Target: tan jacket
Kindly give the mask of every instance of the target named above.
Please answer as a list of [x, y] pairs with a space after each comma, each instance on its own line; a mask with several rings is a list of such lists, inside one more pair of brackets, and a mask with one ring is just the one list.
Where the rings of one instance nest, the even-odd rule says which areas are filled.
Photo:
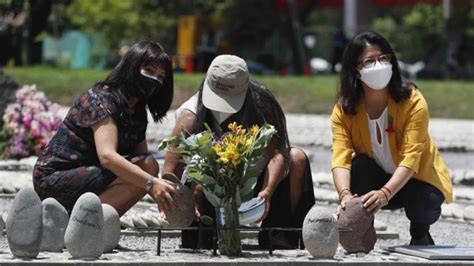
[[[409, 99], [396, 103], [393, 99], [389, 98], [388, 106], [389, 126], [385, 129], [388, 133], [391, 152], [395, 165], [407, 167], [415, 172], [415, 178], [433, 185], [442, 192], [447, 202], [452, 202], [452, 185], [448, 170], [428, 132], [429, 116], [427, 103], [421, 93], [417, 90], [413, 90]], [[332, 125], [333, 143], [332, 168], [341, 167], [350, 170], [353, 153], [367, 155], [374, 159], [368, 126], [368, 120], [364, 104], [362, 100], [357, 107], [356, 115], [345, 114], [338, 103], [334, 108], [331, 117]]]

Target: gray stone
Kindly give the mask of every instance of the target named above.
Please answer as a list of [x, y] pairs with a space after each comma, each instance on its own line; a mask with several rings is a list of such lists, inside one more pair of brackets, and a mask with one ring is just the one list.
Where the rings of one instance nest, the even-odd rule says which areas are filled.
[[334, 187], [333, 179], [331, 174], [327, 172], [320, 172], [316, 173], [312, 173], [312, 176], [313, 184], [315, 184], [319, 186], [324, 186], [326, 185]]
[[387, 224], [385, 224], [385, 223], [375, 219], [374, 222], [374, 227], [376, 231], [386, 231], [387, 229]]
[[470, 187], [466, 186], [457, 186], [453, 191], [453, 193], [455, 201], [460, 200], [473, 201], [474, 199], [474, 189]]
[[441, 216], [444, 218], [452, 218], [453, 216], [453, 212], [450, 206], [452, 205], [444, 204], [446, 203], [442, 204], [441, 209]]
[[2, 215], [3, 221], [7, 221], [8, 217], [8, 212], [4, 212]]
[[451, 172], [452, 181], [453, 185], [458, 185], [464, 178], [466, 171], [463, 169], [456, 169]]
[[124, 216], [120, 217], [120, 219], [121, 227], [125, 229], [128, 228], [134, 228], [134, 224], [132, 219], [131, 217], [127, 215], [128, 216]]
[[2, 235], [1, 232], [5, 227], [5, 223], [1, 215], [0, 217], [0, 235]]
[[339, 235], [333, 214], [327, 210], [328, 209], [319, 207], [315, 204], [307, 214], [303, 222], [302, 233], [303, 241], [306, 248], [311, 255], [316, 258], [333, 258], [337, 250]]
[[10, 183], [3, 183], [3, 192], [7, 194], [13, 194], [17, 192], [17, 190], [16, 190], [14, 185]]
[[26, 168], [32, 170], [34, 167], [37, 161], [38, 157], [36, 156], [28, 156], [30, 157], [23, 158], [18, 161], [19, 164], [23, 166], [23, 168]]
[[25, 185], [19, 182], [17, 184], [16, 182], [13, 186], [15, 190], [15, 193], [26, 187]]
[[73, 208], [70, 218], [68, 226], [65, 233], [65, 246], [73, 258], [89, 260], [98, 258], [102, 255], [104, 248], [104, 241], [103, 236], [104, 226], [104, 218], [101, 203], [99, 197], [93, 193], [87, 192], [79, 197]]
[[148, 227], [161, 227], [163, 223], [161, 222], [164, 220], [160, 219], [159, 214], [158, 212], [152, 212], [148, 210], [148, 211], [145, 212], [141, 217], [146, 223]]
[[453, 217], [459, 219], [464, 219], [464, 207], [457, 203], [452, 203], [448, 205], [453, 213]]
[[195, 214], [195, 201], [191, 191], [187, 187], [180, 183], [176, 183], [168, 180], [166, 180], [169, 184], [173, 186], [178, 192], [182, 193], [182, 196], [172, 195], [178, 207], [174, 209], [167, 213], [164, 219], [167, 223], [166, 227], [186, 227], [192, 224]]
[[138, 215], [136, 215], [132, 217], [132, 220], [135, 228], [147, 228], [148, 226], [146, 222], [147, 221], [144, 221], [142, 217]]
[[463, 214], [464, 219], [470, 221], [474, 221], [474, 205], [469, 205], [471, 206], [468, 206], [464, 209]]
[[141, 200], [141, 201], [146, 202], [153, 203], [155, 202], [152, 197], [148, 194], [146, 194]]
[[52, 198], [48, 198], [42, 201], [43, 215], [43, 234], [41, 246], [40, 250], [43, 251], [57, 252], [61, 252], [64, 247], [64, 237], [65, 233], [69, 220], [69, 216], [67, 211], [56, 199]]
[[42, 239], [42, 232], [43, 228], [42, 219], [42, 208], [41, 201], [36, 192], [31, 188], [26, 188], [17, 193], [11, 206], [6, 223], [6, 229], [9, 246], [12, 253], [15, 257], [22, 258], [36, 258], [39, 252]]
[[364, 207], [360, 197], [358, 197], [346, 202], [346, 206], [345, 209], [340, 211], [339, 217], [337, 223], [338, 226], [351, 228], [353, 230], [346, 232], [340, 232], [339, 242], [344, 249], [349, 253], [363, 252], [368, 253], [373, 249], [376, 241], [376, 233], [374, 227], [374, 217], [373, 213], [369, 213]]
[[120, 230], [121, 232], [120, 224], [121, 226], [119, 215], [115, 208], [108, 204], [102, 204], [104, 219], [104, 253], [108, 253], [112, 251], [118, 244], [120, 239]]
[[468, 186], [474, 186], [474, 170], [467, 170], [463, 180], [461, 180], [461, 184]]

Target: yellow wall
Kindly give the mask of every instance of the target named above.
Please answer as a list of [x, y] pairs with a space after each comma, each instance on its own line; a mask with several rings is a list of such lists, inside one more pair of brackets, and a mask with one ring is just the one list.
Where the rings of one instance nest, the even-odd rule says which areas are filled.
[[195, 51], [196, 41], [197, 19], [195, 16], [180, 16], [178, 24], [178, 30], [177, 43], [178, 41], [177, 50], [177, 55], [181, 56], [185, 56], [194, 55]]

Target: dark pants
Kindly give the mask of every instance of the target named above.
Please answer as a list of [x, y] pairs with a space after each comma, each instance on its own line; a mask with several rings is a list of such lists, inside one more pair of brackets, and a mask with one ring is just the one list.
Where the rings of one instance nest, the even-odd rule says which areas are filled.
[[[443, 195], [440, 190], [430, 184], [420, 181], [412, 177], [399, 192], [395, 194], [388, 204], [382, 209], [393, 209], [404, 208], [407, 217], [410, 221], [410, 232], [412, 237], [418, 239], [426, 234], [429, 230], [430, 225], [434, 223], [439, 219], [441, 212], [441, 205], [445, 200]], [[351, 179], [351, 191], [361, 196], [373, 190], [377, 190], [384, 186], [391, 177], [391, 174], [387, 174], [376, 162], [365, 155], [358, 155], [352, 160]]]

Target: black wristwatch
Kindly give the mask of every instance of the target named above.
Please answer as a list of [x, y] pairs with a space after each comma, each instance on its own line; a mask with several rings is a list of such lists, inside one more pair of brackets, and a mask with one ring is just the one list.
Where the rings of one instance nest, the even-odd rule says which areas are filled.
[[151, 190], [153, 186], [153, 181], [154, 177], [150, 175], [147, 180], [145, 184], [145, 189], [147, 192], [151, 191]]

